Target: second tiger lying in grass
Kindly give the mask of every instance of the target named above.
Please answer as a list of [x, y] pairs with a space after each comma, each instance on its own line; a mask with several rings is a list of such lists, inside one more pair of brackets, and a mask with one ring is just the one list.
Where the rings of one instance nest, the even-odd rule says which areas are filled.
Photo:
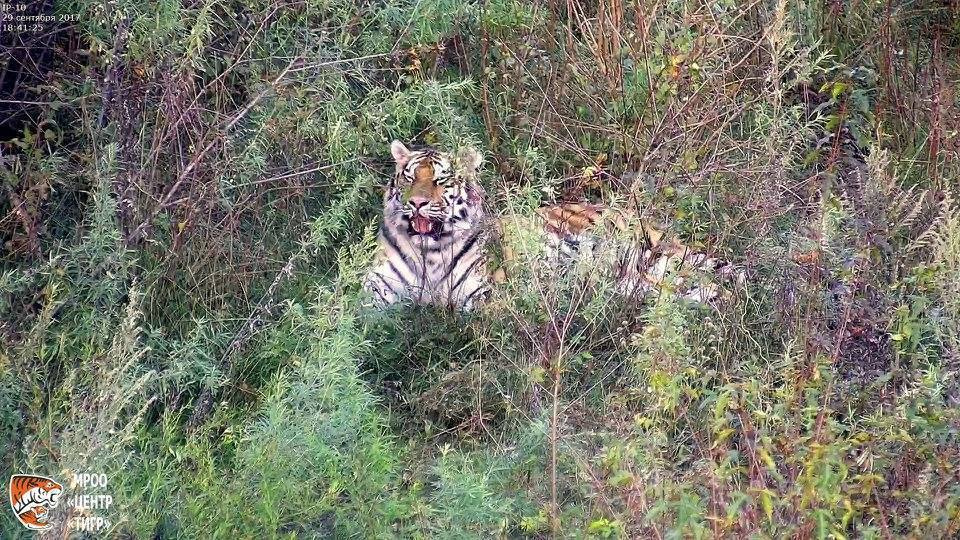
[[[404, 301], [447, 306], [468, 310], [489, 296], [491, 282], [506, 278], [501, 271], [491, 272], [488, 261], [488, 241], [501, 235], [508, 221], [488, 218], [484, 210], [484, 192], [476, 179], [481, 156], [469, 148], [453, 156], [431, 148], [412, 150], [395, 140], [390, 147], [396, 164], [395, 175], [385, 191], [383, 219], [379, 234], [377, 260], [365, 278], [364, 287], [372, 296], [378, 308]], [[725, 261], [691, 249], [654, 227], [623, 212], [588, 203], [564, 203], [539, 208], [534, 216], [521, 219], [537, 229], [542, 240], [544, 260], [560, 272], [560, 263], [587, 249], [593, 251], [612, 247], [616, 255], [612, 268], [618, 293], [634, 297], [661, 290], [668, 281], [673, 292], [693, 301], [708, 302], [722, 295], [723, 289], [711, 276], [730, 282], [743, 280], [743, 272]], [[507, 263], [511, 257], [510, 250], [504, 248]]]
[[[639, 298], [655, 292], [671, 292], [691, 301], [705, 303], [718, 298], [728, 291], [721, 284], [744, 283], [746, 273], [727, 261], [689, 247], [650, 223], [626, 212], [591, 203], [563, 203], [538, 208], [534, 226], [545, 239], [544, 256], [554, 269], [561, 271], [565, 262], [582, 256], [594, 266], [601, 265], [593, 271], [612, 277], [617, 293], [632, 298]], [[507, 249], [506, 260], [512, 256]]]

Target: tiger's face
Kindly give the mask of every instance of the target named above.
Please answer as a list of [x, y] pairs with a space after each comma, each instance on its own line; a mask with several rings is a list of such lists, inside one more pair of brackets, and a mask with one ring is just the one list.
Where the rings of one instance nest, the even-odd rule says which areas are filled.
[[49, 518], [49, 511], [46, 507], [38, 506], [33, 509], [33, 512], [36, 523], [40, 525], [47, 523]]
[[475, 150], [465, 149], [453, 156], [431, 148], [410, 150], [398, 140], [391, 143], [391, 152], [396, 164], [396, 172], [385, 194], [385, 212], [387, 219], [394, 219], [396, 227], [412, 237], [419, 236], [437, 239], [445, 232], [470, 229], [478, 218], [483, 192], [475, 180], [482, 158]]

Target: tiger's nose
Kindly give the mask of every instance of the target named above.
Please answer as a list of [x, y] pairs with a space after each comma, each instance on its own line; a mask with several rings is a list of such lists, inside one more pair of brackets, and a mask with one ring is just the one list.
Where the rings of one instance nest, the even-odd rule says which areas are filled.
[[430, 201], [429, 197], [419, 196], [411, 196], [408, 202], [416, 211], [428, 205]]

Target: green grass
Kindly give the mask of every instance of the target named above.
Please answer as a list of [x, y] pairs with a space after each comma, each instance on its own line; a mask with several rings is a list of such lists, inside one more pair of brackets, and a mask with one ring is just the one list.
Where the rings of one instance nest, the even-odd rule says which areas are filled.
[[[825, 4], [817, 2], [557, 2], [417, 0], [280, 2], [275, 0], [118, 2], [109, 14], [97, 1], [63, 0], [54, 9], [82, 15], [74, 27], [30, 39], [51, 52], [13, 99], [27, 102], [2, 147], [0, 217], [0, 473], [38, 472], [66, 481], [76, 471], [106, 472], [115, 504], [106, 514], [115, 538], [476, 538], [499, 537], [702, 538], [952, 538], [960, 534], [960, 214], [958, 191], [960, 14], [943, 2]], [[470, 315], [409, 305], [376, 313], [365, 308], [359, 283], [372, 257], [391, 139], [454, 150], [467, 144], [482, 149], [489, 211], [512, 225], [503, 239], [519, 259], [487, 305]], [[539, 204], [582, 198], [629, 208], [747, 269], [751, 279], [718, 309], [684, 304], [667, 295], [638, 304], [623, 302], [590, 260], [572, 262], [559, 277], [543, 264], [523, 225]], [[870, 154], [863, 165], [821, 139], [843, 128]], [[27, 534], [3, 511], [0, 537]]]

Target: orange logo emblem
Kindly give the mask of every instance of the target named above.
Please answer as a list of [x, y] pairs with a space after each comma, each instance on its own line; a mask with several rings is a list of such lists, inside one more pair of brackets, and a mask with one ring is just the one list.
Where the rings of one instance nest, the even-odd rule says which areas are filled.
[[49, 511], [58, 505], [59, 499], [63, 492], [63, 486], [52, 479], [43, 476], [16, 474], [11, 477], [9, 487], [10, 502], [15, 516], [22, 525], [31, 530], [45, 530], [53, 527], [49, 520]]

